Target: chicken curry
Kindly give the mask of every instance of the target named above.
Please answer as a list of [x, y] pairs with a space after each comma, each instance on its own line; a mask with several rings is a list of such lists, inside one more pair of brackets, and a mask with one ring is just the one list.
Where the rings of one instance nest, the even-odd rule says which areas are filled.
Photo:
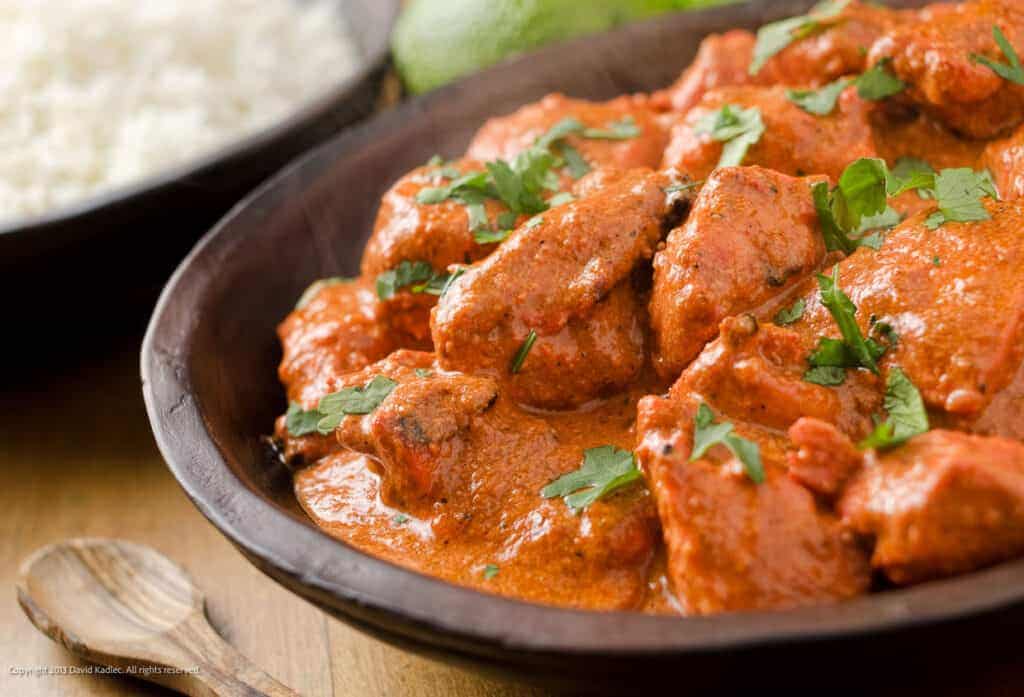
[[700, 614], [824, 603], [962, 573], [1024, 554], [1024, 25], [1024, 6], [1017, 0], [978, 0], [900, 11], [854, 0], [828, 0], [801, 17], [706, 37], [690, 67], [666, 90], [596, 103], [555, 94], [484, 124], [461, 157], [435, 159], [403, 176], [384, 194], [358, 277], [314, 282], [278, 329], [284, 352], [279, 372], [290, 405], [274, 427], [281, 455], [294, 470], [294, 493], [310, 518], [332, 535], [370, 554], [454, 583], [533, 602], [588, 609]]

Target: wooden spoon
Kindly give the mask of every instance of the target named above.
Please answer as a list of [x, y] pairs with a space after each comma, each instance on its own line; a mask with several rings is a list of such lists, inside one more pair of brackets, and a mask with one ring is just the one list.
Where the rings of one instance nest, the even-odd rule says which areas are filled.
[[20, 605], [36, 627], [76, 655], [92, 663], [113, 667], [131, 676], [145, 679], [195, 697], [220, 696], [225, 697], [263, 695], [278, 697], [297, 695], [257, 668], [220, 637], [205, 618], [205, 598], [182, 568], [148, 546], [111, 539], [79, 538], [44, 547], [22, 562], [17, 588]]

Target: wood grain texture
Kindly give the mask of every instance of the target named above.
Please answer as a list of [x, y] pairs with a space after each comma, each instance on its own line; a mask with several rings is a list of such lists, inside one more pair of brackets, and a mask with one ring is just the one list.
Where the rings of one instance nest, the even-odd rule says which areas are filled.
[[20, 562], [37, 548], [73, 536], [117, 537], [148, 544], [182, 565], [206, 594], [208, 615], [221, 636], [265, 671], [305, 697], [358, 696], [471, 697], [539, 697], [544, 693], [517, 685], [500, 683], [399, 651], [366, 636], [330, 618], [260, 574], [197, 512], [172, 479], [155, 449], [144, 415], [137, 374], [138, 337], [131, 337], [116, 346], [98, 349], [107, 355], [79, 361], [75, 350], [59, 365], [20, 369], [6, 375], [0, 396], [0, 469], [6, 477], [0, 495], [4, 535], [0, 536], [0, 573], [7, 600], [0, 604], [0, 694], [21, 697], [147, 695], [171, 695], [171, 691], [131, 678], [107, 674], [19, 675], [11, 671], [52, 666], [86, 671], [87, 665], [35, 629], [18, 606], [14, 587]]
[[148, 546], [124, 540], [101, 538], [72, 538], [40, 548], [22, 563], [17, 584], [18, 603], [36, 627], [75, 655], [97, 665], [116, 668], [194, 697], [244, 697], [255, 693], [275, 697], [298, 697], [295, 693], [260, 670], [216, 633], [205, 616], [205, 598], [183, 569]]

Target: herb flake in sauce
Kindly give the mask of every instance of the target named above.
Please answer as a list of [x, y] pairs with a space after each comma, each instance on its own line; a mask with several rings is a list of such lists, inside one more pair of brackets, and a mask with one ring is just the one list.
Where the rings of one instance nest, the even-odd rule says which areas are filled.
[[546, 486], [541, 491], [541, 496], [547, 499], [561, 497], [574, 512], [578, 512], [599, 499], [641, 478], [634, 453], [610, 445], [606, 445], [588, 449], [584, 453], [584, 460], [579, 469], [561, 476]]
[[765, 482], [765, 475], [758, 444], [734, 434], [734, 425], [729, 422], [715, 423], [712, 409], [703, 403], [698, 408], [694, 422], [693, 447], [689, 460], [694, 461], [704, 456], [713, 445], [723, 445], [741, 462], [747, 477], [757, 484]]

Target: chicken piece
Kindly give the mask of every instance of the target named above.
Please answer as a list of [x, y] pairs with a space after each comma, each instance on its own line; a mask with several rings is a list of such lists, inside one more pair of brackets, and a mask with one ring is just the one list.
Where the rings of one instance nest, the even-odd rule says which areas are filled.
[[883, 33], [909, 20], [913, 13], [893, 10], [872, 4], [853, 1], [848, 4], [836, 18], [824, 21], [824, 30], [795, 41], [771, 59], [754, 76], [749, 73], [756, 41], [754, 34], [743, 30], [734, 30], [706, 37], [701, 44], [695, 59], [672, 86], [654, 98], [657, 103], [685, 113], [698, 104], [706, 92], [722, 87], [740, 85], [769, 85], [780, 84], [798, 87], [818, 87], [843, 76], [862, 72], [865, 66], [867, 50]]
[[989, 169], [1000, 195], [1004, 199], [1016, 199], [1024, 197], [1024, 125], [1007, 138], [991, 142], [986, 147], [981, 157], [980, 167]]
[[854, 88], [847, 89], [839, 99], [837, 109], [827, 116], [817, 116], [806, 112], [787, 98], [785, 87], [740, 86], [717, 89], [707, 93], [698, 105], [689, 111], [683, 120], [672, 128], [670, 141], [664, 155], [663, 167], [673, 167], [695, 179], [705, 179], [716, 167], [722, 155], [724, 143], [714, 139], [710, 133], [699, 132], [701, 121], [726, 105], [748, 109], [756, 108], [760, 113], [765, 129], [758, 142], [750, 147], [743, 161], [744, 165], [758, 165], [794, 176], [822, 174], [837, 180], [848, 164], [859, 158], [876, 156], [869, 115], [873, 107], [859, 98]]
[[682, 400], [688, 394], [703, 394], [725, 417], [783, 432], [803, 417], [810, 417], [833, 424], [844, 434], [860, 439], [873, 430], [870, 415], [880, 410], [883, 384], [879, 378], [865, 371], [856, 371], [838, 388], [825, 387], [802, 379], [807, 368], [806, 360], [815, 344], [789, 329], [758, 322], [751, 314], [725, 319], [720, 326], [720, 334], [686, 369], [671, 389], [671, 397]]
[[972, 0], [962, 3], [945, 3], [932, 5], [919, 12], [919, 20], [894, 29], [876, 42], [870, 51], [869, 63], [874, 65], [885, 59], [891, 60], [891, 70], [909, 86], [903, 96], [959, 132], [971, 138], [991, 138], [1007, 131], [1024, 121], [1024, 86], [1007, 81], [990, 68], [971, 57], [979, 55], [1004, 64], [1009, 63], [993, 37], [993, 27], [998, 25], [1019, 55], [1024, 55], [1024, 7], [1016, 0]]
[[607, 102], [599, 103], [569, 98], [556, 93], [521, 108], [509, 115], [488, 120], [475, 136], [466, 153], [467, 157], [482, 161], [499, 159], [510, 161], [518, 154], [531, 146], [554, 126], [565, 118], [573, 117], [589, 128], [605, 130], [624, 119], [632, 119], [639, 131], [638, 136], [619, 139], [593, 138], [578, 134], [569, 135], [565, 141], [577, 150], [592, 167], [610, 167], [624, 169], [658, 166], [667, 141], [666, 130], [643, 96], [623, 96]]
[[749, 73], [755, 42], [755, 35], [745, 30], [733, 30], [720, 34], [712, 34], [704, 38], [693, 61], [669, 88], [652, 96], [655, 104], [684, 114], [698, 104], [707, 92], [722, 87], [755, 84], [767, 85], [783, 81], [777, 73], [774, 60], [757, 75], [751, 77]]
[[788, 435], [796, 450], [792, 450], [787, 454], [790, 477], [816, 493], [831, 500], [839, 493], [845, 483], [863, 465], [863, 454], [854, 445], [850, 438], [841, 432], [832, 424], [818, 419], [805, 417], [796, 421], [788, 430]]
[[738, 434], [758, 443], [767, 478], [756, 485], [723, 446], [714, 446], [704, 457], [690, 461], [696, 400], [693, 395], [680, 394], [674, 389], [670, 398], [648, 397], [641, 401], [638, 412], [639, 459], [656, 500], [668, 551], [668, 571], [676, 594], [686, 614], [709, 614], [728, 611], [787, 608], [840, 600], [865, 593], [871, 580], [866, 555], [833, 514], [819, 509], [812, 494], [786, 475], [784, 445], [778, 436], [746, 424], [736, 424]]
[[[433, 311], [432, 331], [440, 365], [446, 369], [507, 380], [509, 397], [522, 403], [549, 408], [575, 406], [625, 386], [634, 380], [643, 364], [642, 306], [629, 284], [633, 268], [652, 257], [655, 247], [688, 207], [693, 193], [673, 190], [682, 182], [672, 174], [635, 170], [592, 195], [544, 213], [540, 223], [521, 226], [496, 252], [457, 279]], [[528, 351], [522, 347], [533, 331], [537, 338]], [[517, 371], [511, 369], [519, 352], [525, 352]]]
[[[468, 158], [442, 165], [427, 165], [415, 169], [398, 180], [382, 198], [373, 231], [364, 251], [361, 268], [363, 274], [372, 277], [396, 267], [403, 261], [428, 263], [435, 270], [443, 273], [451, 264], [467, 264], [484, 257], [495, 248], [495, 244], [481, 244], [475, 241], [466, 205], [452, 198], [436, 204], [424, 204], [417, 201], [417, 195], [424, 189], [449, 185], [456, 171], [461, 175], [484, 171], [484, 165]], [[499, 215], [509, 210], [499, 199], [487, 199], [484, 204], [489, 222], [494, 226]]]
[[717, 333], [719, 323], [726, 317], [753, 310], [809, 275], [821, 265], [826, 252], [811, 194], [812, 178], [798, 179], [757, 167], [730, 167], [715, 170], [702, 188], [684, 225], [670, 232], [665, 246], [654, 258], [654, 278], [650, 309], [654, 346], [654, 366], [664, 380], [673, 380]]
[[[327, 308], [338, 299], [334, 297], [321, 297], [337, 286], [328, 286], [304, 308], [298, 310], [278, 328], [285, 346], [285, 358], [280, 368], [281, 379], [288, 389], [290, 402], [297, 403], [304, 411], [316, 408], [321, 398], [346, 387], [363, 386], [376, 375], [397, 379], [408, 379], [416, 369], [428, 369], [433, 363], [433, 354], [407, 350], [398, 350], [370, 364], [369, 353], [347, 355], [346, 351], [351, 343], [358, 346], [356, 338], [337, 330], [328, 320], [303, 328], [300, 313], [307, 308], [313, 308], [316, 317], [316, 303], [320, 300]], [[275, 422], [275, 438], [282, 446], [284, 460], [296, 468], [312, 463], [340, 449], [336, 436], [317, 433], [296, 436], [288, 431], [286, 415], [281, 415]], [[317, 326], [327, 327], [321, 334], [312, 330]], [[348, 322], [340, 324], [344, 328], [353, 327]], [[291, 333], [286, 334], [285, 328], [291, 328]], [[289, 362], [290, 347], [293, 354]]]
[[[872, 335], [872, 320], [887, 323], [899, 338], [883, 357], [883, 366], [899, 365], [920, 392], [940, 425], [994, 435], [1013, 436], [1021, 432], [1024, 415], [1024, 399], [993, 401], [1006, 390], [1021, 394], [1024, 353], [1024, 237], [1019, 233], [1024, 221], [1024, 201], [998, 202], [985, 199], [991, 220], [967, 223], [948, 222], [931, 231], [924, 225], [925, 213], [910, 218], [892, 230], [879, 251], [862, 248], [840, 263], [839, 284], [857, 307], [856, 319], [864, 336]], [[839, 338], [836, 322], [822, 303], [813, 278], [795, 291], [806, 298], [806, 308], [801, 318], [789, 327], [814, 343], [818, 337]]]
[[871, 564], [896, 584], [909, 584], [966, 572], [1024, 554], [1024, 444], [1009, 439], [980, 437], [952, 431], [935, 430], [916, 437], [897, 449], [880, 455], [869, 453], [864, 468], [847, 486], [837, 507], [844, 524], [861, 534], [876, 538]]
[[891, 167], [896, 166], [900, 158], [910, 157], [927, 162], [935, 170], [950, 168], [975, 167], [985, 147], [984, 142], [961, 137], [927, 114], [910, 113], [888, 105], [873, 112], [871, 118], [873, 138], [878, 153]]
[[279, 326], [277, 331], [283, 348], [283, 356], [278, 371], [279, 379], [286, 388], [289, 400], [312, 407], [328, 390], [326, 386], [343, 374], [359, 369], [386, 356], [397, 348], [398, 338], [381, 316], [381, 309], [371, 282], [363, 279], [349, 281], [322, 283], [319, 292], [295, 309]]
[[[596, 502], [577, 515], [560, 500], [540, 497], [541, 488], [560, 476], [579, 467], [583, 456], [577, 440], [568, 437], [543, 418], [524, 412], [501, 395], [493, 379], [424, 369], [432, 360], [431, 353], [399, 352], [345, 380], [350, 385], [364, 384], [374, 375], [385, 375], [399, 383], [371, 414], [347, 416], [334, 433], [346, 449], [369, 456], [380, 476], [379, 492], [382, 502], [427, 522], [435, 543], [445, 547], [445, 558], [459, 560], [458, 568], [441, 571], [447, 576], [465, 573], [465, 569], [492, 562], [501, 564], [500, 580], [495, 579], [495, 589], [529, 599], [541, 590], [548, 602], [572, 606], [578, 599], [577, 584], [585, 584], [600, 608], [636, 608], [645, 600], [647, 576], [657, 542], [657, 517], [650, 494], [640, 486], [629, 487]], [[600, 445], [603, 434], [595, 433], [593, 446]]]

